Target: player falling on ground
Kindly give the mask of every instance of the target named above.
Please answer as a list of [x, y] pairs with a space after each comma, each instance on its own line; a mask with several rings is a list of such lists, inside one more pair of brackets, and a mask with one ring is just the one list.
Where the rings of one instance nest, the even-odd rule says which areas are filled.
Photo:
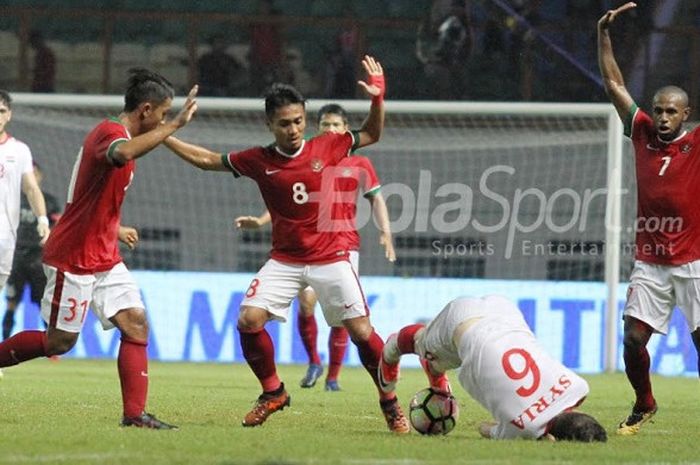
[[470, 395], [492, 414], [495, 422], [483, 422], [478, 430], [484, 438], [499, 439], [526, 438], [591, 442], [607, 440], [606, 431], [593, 417], [573, 410], [584, 401], [589, 391], [586, 381], [555, 360], [544, 351], [529, 328], [517, 306], [504, 297], [494, 295], [480, 298], [459, 298], [448, 303], [428, 325], [416, 324], [407, 326], [388, 338], [384, 347], [379, 372], [381, 385], [393, 391], [399, 376], [399, 361], [402, 354], [418, 354], [434, 390], [451, 392], [445, 373], [449, 369], [459, 368], [459, 382]]
[[[351, 265], [357, 274], [359, 269], [360, 236], [355, 223], [358, 191], [362, 189], [363, 195], [370, 203], [375, 221], [380, 231], [380, 243], [385, 249], [385, 256], [391, 263], [396, 260], [386, 204], [380, 191], [380, 183], [370, 159], [362, 156], [345, 157], [338, 165], [339, 170], [336, 189], [341, 198], [334, 207], [331, 218], [345, 220], [347, 224], [341, 224], [339, 231], [346, 235]], [[317, 298], [312, 288], [308, 287], [298, 292], [299, 310], [297, 320], [300, 336], [309, 358], [309, 366], [299, 385], [303, 388], [312, 388], [324, 371], [317, 348], [318, 328], [314, 314]], [[348, 343], [348, 332], [343, 326], [331, 327], [328, 343], [329, 363], [325, 384], [325, 391], [339, 391], [338, 377]], [[327, 104], [320, 108], [317, 114], [317, 121], [319, 134], [330, 132], [341, 134], [349, 131], [347, 112], [338, 104]], [[236, 227], [243, 229], [256, 229], [270, 222], [271, 218], [269, 212], [265, 211], [260, 217], [244, 216], [235, 219]]]
[[202, 169], [230, 172], [236, 177], [247, 176], [257, 183], [272, 219], [273, 244], [270, 258], [254, 277], [241, 305], [237, 323], [243, 354], [262, 387], [263, 393], [241, 423], [245, 426], [256, 426], [265, 422], [269, 415], [290, 405], [290, 398], [276, 371], [274, 345], [264, 325], [271, 320], [286, 321], [291, 303], [301, 289], [311, 286], [317, 294], [327, 322], [330, 326], [344, 325], [357, 348], [362, 362], [377, 386], [380, 396], [380, 405], [390, 430], [399, 433], [408, 433], [409, 425], [399, 406], [394, 392], [383, 392], [378, 386], [377, 371], [383, 341], [370, 324], [368, 308], [357, 276], [349, 261], [349, 248], [344, 235], [335, 230], [333, 222], [322, 221], [334, 202], [335, 166], [355, 149], [378, 142], [384, 127], [384, 74], [381, 66], [374, 58], [366, 56], [362, 63], [369, 79], [358, 83], [372, 99], [369, 113], [360, 130], [338, 134], [330, 133], [305, 141], [303, 136], [306, 124], [304, 97], [293, 87], [282, 84], [273, 85], [266, 96], [265, 105], [267, 124], [276, 139], [273, 144], [224, 155], [171, 137], [166, 140], [166, 145], [186, 161]]
[[683, 125], [690, 113], [686, 91], [674, 86], [665, 86], [656, 91], [652, 103], [652, 116], [648, 115], [638, 107], [626, 89], [623, 77], [615, 59], [609, 32], [610, 25], [619, 14], [636, 7], [636, 3], [629, 2], [615, 10], [607, 11], [598, 22], [598, 44], [599, 64], [606, 91], [625, 126], [625, 134], [630, 137], [634, 145], [638, 203], [636, 226], [635, 263], [631, 276], [624, 313], [624, 358], [626, 374], [635, 392], [636, 400], [628, 417], [620, 423], [617, 432], [622, 435], [636, 435], [642, 425], [651, 419], [658, 409], [652, 391], [650, 377], [650, 358], [646, 346], [653, 332], [666, 334], [674, 307], [678, 306], [686, 318], [696, 350], [700, 355], [700, 210], [696, 202], [700, 195], [700, 130], [684, 131]]
[[120, 226], [120, 209], [135, 172], [135, 160], [145, 155], [189, 121], [196, 110], [196, 87], [192, 89], [182, 109], [173, 120], [165, 120], [174, 96], [172, 85], [160, 75], [143, 69], [131, 70], [126, 92], [124, 109], [118, 117], [103, 120], [86, 137], [73, 168], [65, 210], [45, 246], [43, 260], [47, 283], [42, 301], [42, 315], [48, 326], [47, 331], [23, 331], [0, 343], [0, 367], [10, 366], [39, 357], [65, 354], [76, 344], [89, 306], [106, 329], [117, 327], [122, 334], [117, 361], [123, 401], [123, 414], [121, 425], [160, 429], [176, 428], [145, 412], [148, 383], [147, 351], [148, 323], [138, 287], [119, 255], [118, 238], [132, 248], [138, 239], [135, 229]]
[[[22, 195], [20, 205], [20, 218], [17, 233], [17, 242], [14, 254], [12, 270], [7, 282], [7, 289], [6, 293], [7, 307], [2, 323], [2, 340], [8, 339], [14, 326], [15, 311], [19, 305], [23, 295], [25, 286], [29, 286], [30, 301], [39, 305], [46, 285], [46, 278], [42, 266], [42, 250], [41, 239], [38, 232], [39, 221], [33, 212], [27, 196]], [[42, 190], [50, 227], [53, 227], [60, 216], [60, 205], [54, 196]], [[41, 187], [43, 176], [42, 172], [38, 165], [34, 162], [33, 170], [37, 184]]]

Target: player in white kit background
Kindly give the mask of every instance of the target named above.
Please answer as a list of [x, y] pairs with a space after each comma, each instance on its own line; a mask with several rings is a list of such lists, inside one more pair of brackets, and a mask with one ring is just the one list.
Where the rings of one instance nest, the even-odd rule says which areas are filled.
[[32, 154], [28, 146], [10, 135], [6, 128], [12, 117], [12, 97], [6, 90], [0, 90], [0, 293], [4, 287], [11, 271], [20, 216], [21, 195], [24, 191], [32, 211], [37, 216], [37, 229], [43, 245], [49, 234], [49, 225], [44, 198], [34, 174]]
[[481, 423], [479, 430], [483, 437], [495, 439], [511, 439], [515, 438], [565, 440], [588, 442], [608, 440], [604, 429], [592, 416], [574, 411], [584, 400], [590, 390], [586, 381], [546, 353], [536, 339], [516, 305], [505, 297], [493, 295], [479, 298], [458, 298], [448, 303], [428, 325], [416, 324], [407, 326], [387, 339], [380, 364], [379, 374], [382, 385], [393, 390], [398, 379], [400, 358], [402, 354], [412, 353], [419, 355], [427, 372], [432, 389], [449, 390], [444, 374], [448, 369], [459, 369], [458, 378], [462, 387], [492, 415], [495, 421]]

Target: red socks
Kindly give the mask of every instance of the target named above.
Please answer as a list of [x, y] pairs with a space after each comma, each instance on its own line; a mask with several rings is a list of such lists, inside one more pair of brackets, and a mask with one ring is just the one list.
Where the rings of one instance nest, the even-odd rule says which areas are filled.
[[388, 394], [383, 392], [380, 387], [379, 383], [377, 370], [384, 343], [379, 335], [373, 330], [367, 341], [353, 341], [357, 348], [360, 359], [364, 367], [369, 373], [379, 392], [380, 397], [380, 401], [391, 399], [396, 397], [395, 393], [392, 392]]
[[329, 363], [327, 380], [337, 380], [340, 369], [342, 365], [348, 344], [348, 332], [346, 328], [342, 327], [332, 327], [330, 332], [329, 341]]
[[414, 338], [416, 332], [426, 325], [420, 324], [414, 324], [403, 327], [399, 332], [397, 338], [397, 344], [401, 354], [410, 354], [415, 353]]
[[300, 312], [297, 319], [300, 336], [309, 358], [309, 363], [320, 365], [321, 361], [317, 349], [318, 328], [316, 320], [314, 315], [306, 316]]
[[137, 417], [144, 413], [148, 389], [148, 375], [147, 342], [130, 339], [122, 336], [117, 362], [119, 376], [121, 385], [123, 404], [123, 413], [125, 417]]
[[269, 334], [265, 328], [249, 331], [238, 328], [242, 350], [244, 357], [261, 384], [263, 391], [268, 392], [274, 391], [280, 387], [281, 381], [277, 375], [274, 357], [274, 346]]
[[47, 355], [46, 346], [47, 340], [45, 331], [29, 330], [20, 332], [1, 343], [0, 344], [0, 368], [16, 365], [29, 360]]
[[649, 370], [650, 370], [650, 357], [646, 347], [641, 347], [636, 350], [632, 348], [624, 347], [623, 357], [625, 364], [625, 370], [628, 378], [636, 394], [636, 401], [634, 407], [635, 411], [645, 412], [653, 409], [655, 402], [652, 392]]

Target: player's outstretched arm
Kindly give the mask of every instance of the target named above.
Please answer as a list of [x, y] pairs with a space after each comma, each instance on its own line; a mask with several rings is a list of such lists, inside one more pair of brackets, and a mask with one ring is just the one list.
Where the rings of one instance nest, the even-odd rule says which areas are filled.
[[241, 229], [257, 229], [271, 222], [271, 217], [269, 211], [265, 210], [263, 214], [258, 217], [252, 216], [243, 216], [237, 217], [234, 221], [236, 228]]
[[172, 119], [164, 122], [152, 130], [137, 136], [117, 146], [114, 153], [114, 157], [124, 163], [130, 160], [137, 159], [145, 155], [190, 121], [197, 108], [196, 96], [198, 91], [198, 86], [195, 85], [190, 91], [183, 106], [178, 114]]
[[359, 132], [359, 139], [358, 148], [375, 143], [380, 139], [383, 131], [385, 115], [384, 104], [384, 96], [386, 87], [383, 69], [380, 63], [370, 56], [366, 55], [361, 63], [367, 74], [367, 81], [358, 81], [358, 84], [372, 100], [369, 113]]
[[381, 192], [371, 197], [372, 212], [376, 224], [380, 231], [380, 244], [385, 248], [385, 256], [390, 262], [394, 262], [396, 258], [390, 226], [389, 216], [387, 207], [382, 195]]
[[130, 250], [133, 250], [136, 246], [139, 240], [138, 232], [135, 228], [128, 226], [124, 226], [120, 225], [118, 232], [118, 239], [122, 242], [127, 245]]
[[215, 171], [230, 171], [223, 162], [221, 153], [215, 152], [203, 147], [180, 140], [173, 136], [171, 136], [165, 139], [164, 143], [167, 147], [181, 158], [192, 165], [204, 170]]
[[47, 216], [46, 203], [33, 171], [30, 171], [23, 174], [21, 183], [22, 189], [27, 198], [32, 211], [37, 218], [37, 231], [39, 235], [41, 245], [44, 245], [50, 234], [49, 221]]
[[598, 34], [598, 62], [605, 89], [618, 114], [623, 121], [626, 121], [629, 116], [630, 108], [634, 105], [634, 101], [627, 90], [624, 81], [621, 71], [614, 56], [612, 44], [609, 32], [610, 26], [618, 15], [637, 6], [635, 2], [629, 2], [616, 9], [607, 11], [600, 19], [597, 26]]

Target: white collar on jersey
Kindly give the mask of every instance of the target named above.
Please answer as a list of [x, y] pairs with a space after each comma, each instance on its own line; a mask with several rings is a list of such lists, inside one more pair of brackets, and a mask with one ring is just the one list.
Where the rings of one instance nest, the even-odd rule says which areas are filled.
[[275, 146], [275, 150], [281, 155], [288, 158], [294, 158], [298, 156], [303, 150], [305, 145], [306, 140], [302, 140], [302, 143], [300, 147], [296, 152], [292, 154], [288, 154], [284, 152], [276, 145]]
[[662, 143], [667, 145], [676, 142], [686, 136], [688, 132], [686, 131], [688, 130], [684, 130], [683, 132], [671, 141], [665, 141], [660, 138], [657, 133], [657, 140]]

